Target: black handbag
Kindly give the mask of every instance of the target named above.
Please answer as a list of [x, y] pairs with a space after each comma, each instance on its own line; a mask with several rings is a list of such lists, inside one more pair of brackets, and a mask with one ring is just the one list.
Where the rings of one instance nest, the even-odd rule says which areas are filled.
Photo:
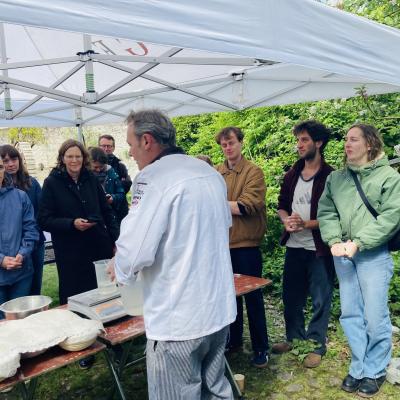
[[[364, 192], [358, 179], [357, 174], [353, 171], [349, 169], [349, 171], [351, 174], [356, 186], [358, 192], [362, 200], [369, 211], [373, 216], [376, 220], [379, 214], [377, 212], [372, 206], [368, 200]], [[391, 251], [395, 251], [400, 250], [400, 230], [397, 230], [397, 231], [393, 237], [388, 241], [388, 250]]]

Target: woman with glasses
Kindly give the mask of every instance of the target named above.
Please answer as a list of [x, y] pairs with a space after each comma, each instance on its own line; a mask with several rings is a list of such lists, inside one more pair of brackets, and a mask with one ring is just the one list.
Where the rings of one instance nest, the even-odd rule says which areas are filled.
[[[18, 297], [29, 295], [32, 280], [33, 270], [31, 258], [30, 256], [39, 237], [34, 216], [34, 212], [33, 207], [26, 193], [12, 186], [6, 184], [5, 175], [5, 166], [0, 156], [0, 304]], [[0, 319], [4, 318], [3, 314], [0, 310]]]
[[39, 209], [38, 222], [42, 229], [51, 233], [59, 278], [59, 292], [60, 304], [66, 304], [68, 297], [96, 288], [97, 284], [93, 260], [112, 258], [114, 243], [119, 234], [115, 215], [108, 203], [103, 189], [94, 175], [90, 172], [89, 157], [88, 152], [81, 143], [75, 140], [69, 139], [62, 144], [59, 150], [57, 161], [57, 165], [46, 179], [43, 186], [41, 203]]
[[[0, 156], [3, 161], [5, 171], [11, 179], [13, 186], [26, 192], [33, 206], [34, 210], [35, 218], [37, 218], [38, 209], [41, 196], [41, 188], [39, 183], [35, 178], [30, 176], [27, 170], [21, 155], [19, 151], [12, 145], [3, 145], [0, 149]], [[40, 229], [39, 232], [39, 240], [36, 244], [31, 256], [33, 267], [33, 274], [30, 295], [38, 295], [41, 293], [43, 269], [45, 246], [44, 247], [45, 237], [43, 233]]]

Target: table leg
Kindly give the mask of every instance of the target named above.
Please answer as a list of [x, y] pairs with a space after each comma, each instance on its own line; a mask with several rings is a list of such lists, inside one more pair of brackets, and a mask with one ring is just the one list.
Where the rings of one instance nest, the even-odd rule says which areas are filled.
[[28, 382], [19, 382], [18, 384], [18, 388], [20, 392], [21, 396], [24, 400], [33, 400], [37, 385], [37, 378], [33, 378]]
[[118, 372], [115, 367], [113, 358], [115, 354], [109, 354], [113, 351], [108, 348], [104, 351], [104, 355], [106, 359], [109, 368], [113, 376], [115, 385], [112, 389], [112, 391], [110, 395], [110, 399], [113, 398], [115, 390], [115, 386], [116, 386], [121, 400], [126, 400], [126, 398], [120, 380], [120, 376]]
[[243, 396], [240, 389], [235, 381], [233, 373], [227, 360], [225, 356], [225, 366], [227, 378], [228, 378], [231, 384], [234, 394], [239, 400], [243, 399]]

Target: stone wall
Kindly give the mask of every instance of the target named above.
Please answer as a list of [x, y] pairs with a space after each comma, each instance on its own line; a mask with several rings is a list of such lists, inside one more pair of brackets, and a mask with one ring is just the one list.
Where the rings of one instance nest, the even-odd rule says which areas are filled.
[[[36, 170], [35, 177], [42, 183], [56, 163], [57, 156], [59, 148], [64, 141], [70, 138], [78, 139], [78, 132], [77, 128], [44, 128], [45, 143], [36, 144], [31, 148]], [[98, 137], [103, 134], [110, 134], [115, 138], [116, 144], [115, 154], [124, 162], [127, 167], [132, 178], [136, 175], [137, 171], [136, 163], [128, 156], [128, 146], [126, 142], [126, 126], [122, 124], [83, 128], [83, 133], [87, 147], [92, 146], [96, 146]], [[0, 143], [7, 143], [6, 129], [0, 132]]]

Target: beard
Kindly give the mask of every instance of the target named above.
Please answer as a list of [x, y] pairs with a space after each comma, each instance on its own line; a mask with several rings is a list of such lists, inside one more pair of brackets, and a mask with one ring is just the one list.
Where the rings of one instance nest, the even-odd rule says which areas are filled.
[[312, 148], [305, 153], [304, 154], [301, 158], [302, 159], [306, 161], [310, 161], [314, 159], [315, 159], [317, 152], [317, 148], [318, 147], [314, 146]]

